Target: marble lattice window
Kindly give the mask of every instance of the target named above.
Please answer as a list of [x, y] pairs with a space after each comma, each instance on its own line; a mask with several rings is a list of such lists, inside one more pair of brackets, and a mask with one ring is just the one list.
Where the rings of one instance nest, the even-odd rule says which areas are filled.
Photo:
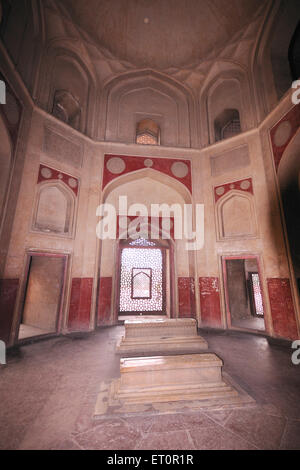
[[160, 143], [160, 129], [158, 125], [153, 121], [149, 119], [144, 119], [137, 124], [136, 139], [136, 143], [138, 144], [149, 145], [159, 145]]
[[255, 310], [256, 315], [262, 316], [264, 315], [263, 302], [260, 284], [259, 275], [258, 273], [251, 273], [251, 281], [253, 293]]
[[226, 109], [214, 120], [215, 142], [232, 137], [241, 133], [241, 124], [239, 111], [236, 109]]
[[152, 313], [162, 312], [163, 308], [163, 258], [161, 249], [151, 248], [142, 248], [123, 248], [121, 255], [120, 292], [120, 313], [133, 313], [154, 312]]
[[221, 138], [222, 140], [225, 139], [232, 137], [240, 133], [241, 131], [240, 120], [238, 119], [232, 119], [231, 121], [226, 124], [223, 128], [221, 132]]

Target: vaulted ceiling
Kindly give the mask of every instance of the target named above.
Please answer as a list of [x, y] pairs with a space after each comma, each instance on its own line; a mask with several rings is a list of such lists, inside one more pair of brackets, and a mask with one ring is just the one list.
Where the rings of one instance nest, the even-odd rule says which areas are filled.
[[85, 35], [98, 44], [106, 48], [119, 59], [128, 61], [140, 67], [150, 66], [157, 68], [178, 67], [202, 60], [215, 48], [222, 47], [250, 22], [257, 11], [262, 5], [266, 4], [266, 0], [91, 0], [87, 1], [77, 0], [60, 0], [67, 10], [74, 22], [81, 28]]

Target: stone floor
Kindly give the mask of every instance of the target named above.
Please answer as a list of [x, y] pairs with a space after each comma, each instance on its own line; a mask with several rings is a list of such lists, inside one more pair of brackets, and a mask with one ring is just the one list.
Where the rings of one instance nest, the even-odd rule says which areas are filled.
[[91, 334], [56, 338], [27, 345], [10, 351], [7, 366], [0, 366], [0, 449], [92, 449], [127, 450], [140, 449], [163, 450], [226, 449], [300, 449], [300, 367], [291, 364], [291, 350], [269, 344], [265, 338], [237, 332], [225, 333], [199, 332], [210, 344], [210, 349], [223, 358], [226, 372], [246, 390], [257, 402], [255, 407], [242, 409], [205, 411], [111, 419], [104, 421], [96, 421], [92, 418], [100, 381], [119, 377], [119, 358], [114, 353], [115, 344], [123, 332], [123, 327], [119, 326], [100, 330]]

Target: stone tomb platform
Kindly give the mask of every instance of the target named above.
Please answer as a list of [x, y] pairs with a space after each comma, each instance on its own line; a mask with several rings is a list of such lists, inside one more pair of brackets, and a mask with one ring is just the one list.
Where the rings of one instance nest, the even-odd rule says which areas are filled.
[[197, 334], [197, 323], [195, 319], [153, 319], [149, 320], [141, 319], [125, 321], [125, 334], [122, 338], [116, 349], [117, 354], [125, 355], [139, 355], [144, 354], [146, 355], [160, 353], [158, 354], [169, 353], [188, 353], [199, 352], [207, 349], [208, 345], [206, 341]]
[[215, 407], [238, 406], [255, 402], [254, 400], [238, 387], [234, 386], [230, 378], [223, 379], [222, 371], [223, 361], [213, 353], [187, 355], [126, 358], [121, 359], [120, 369], [121, 377], [113, 381], [102, 388], [97, 401], [95, 412], [95, 418], [103, 417], [103, 415], [151, 412], [167, 412], [171, 410], [176, 412], [183, 408], [198, 409], [202, 407]]

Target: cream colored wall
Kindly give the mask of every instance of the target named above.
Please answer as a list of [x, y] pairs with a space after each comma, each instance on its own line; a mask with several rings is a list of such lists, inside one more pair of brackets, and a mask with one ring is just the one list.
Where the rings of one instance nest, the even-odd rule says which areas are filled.
[[[259, 130], [250, 131], [202, 150], [179, 149], [110, 143], [94, 143], [88, 139], [80, 136], [83, 152], [82, 167], [78, 168], [67, 162], [59, 155], [55, 156], [47, 154], [43, 148], [43, 139], [44, 125], [54, 124], [64, 136], [79, 137], [78, 133], [41, 112], [36, 109], [31, 125], [21, 187], [5, 271], [5, 278], [24, 278], [25, 252], [31, 249], [42, 251], [69, 253], [71, 258], [68, 275], [66, 294], [64, 305], [64, 317], [66, 322], [71, 279], [75, 277], [90, 277], [95, 279], [93, 298], [93, 314], [91, 320], [92, 327], [95, 309], [97, 273], [100, 268], [102, 276], [111, 276], [113, 272], [112, 252], [115, 248], [113, 242], [104, 242], [101, 258], [101, 244], [96, 237], [96, 208], [103, 201], [101, 187], [104, 155], [108, 153], [112, 154], [190, 159], [192, 164], [193, 190], [193, 203], [203, 203], [205, 207], [205, 245], [203, 250], [186, 255], [180, 242], [177, 242], [176, 255], [176, 268], [178, 276], [187, 276], [194, 272], [195, 277], [222, 277], [220, 258], [226, 254], [256, 254], [260, 256], [264, 291], [267, 292], [266, 277], [288, 277], [290, 273], [282, 230], [276, 188], [273, 171], [271, 150], [266, 131], [282, 114], [282, 105]], [[40, 162], [68, 173], [80, 179], [80, 186], [76, 212], [76, 228], [74, 238], [67, 239], [56, 236], [35, 234], [31, 229], [38, 171]], [[258, 229], [257, 237], [218, 241], [217, 236], [216, 210], [212, 187], [252, 176], [254, 189], [253, 197]], [[146, 177], [118, 187], [108, 196], [107, 202], [115, 202], [118, 195], [127, 194], [129, 203], [140, 202], [145, 204], [166, 202], [170, 204], [176, 202], [182, 204], [184, 200], [182, 195], [158, 181]], [[249, 165], [228, 171], [225, 165], [222, 173], [212, 176], [211, 158], [248, 144], [249, 152]], [[271, 334], [272, 332], [269, 305], [267, 300], [267, 323]], [[198, 301], [198, 317], [201, 315]], [[192, 260], [197, 260], [194, 269]], [[97, 262], [101, 259], [101, 267]], [[286, 107], [290, 106], [287, 100]], [[223, 321], [225, 327], [225, 315]]]
[[[266, 279], [270, 277], [291, 277], [295, 302], [299, 311], [298, 298], [282, 226], [279, 192], [273, 165], [273, 158], [269, 138], [269, 130], [291, 107], [291, 95], [287, 95], [258, 127], [228, 140], [204, 147], [208, 141], [208, 116], [206, 107], [208, 92], [215, 81], [234, 77], [242, 82], [242, 113], [246, 118], [249, 130], [277, 104], [273, 101], [274, 85], [270, 80], [270, 90], [261, 90], [261, 83], [256, 77], [254, 45], [260, 25], [264, 18], [263, 13], [257, 22], [249, 43], [246, 32], [238, 44], [227, 44], [225, 49], [214, 56], [213, 63], [207, 61], [191, 70], [177, 69], [161, 72], [133, 70], [114, 58], [112, 68], [100, 50], [91, 52], [90, 45], [84, 42], [66, 40], [63, 45], [64, 53], [80, 58], [89, 81], [91, 106], [87, 117], [87, 133], [93, 140], [63, 124], [34, 105], [1, 44], [0, 49], [3, 67], [16, 87], [23, 91], [26, 112], [19, 137], [17, 165], [14, 170], [16, 190], [11, 191], [11, 201], [18, 196], [16, 213], [13, 208], [8, 212], [13, 224], [3, 277], [17, 279], [24, 285], [26, 253], [31, 250], [70, 254], [70, 260], [63, 309], [65, 327], [67, 320], [71, 281], [73, 277], [94, 279], [91, 322], [91, 329], [94, 324], [97, 279], [100, 271], [103, 276], [112, 276], [113, 268], [111, 253], [116, 247], [110, 242], [101, 243], [96, 237], [96, 207], [107, 198], [102, 192], [104, 154], [116, 154], [132, 156], [189, 159], [192, 164], [193, 192], [192, 202], [205, 204], [205, 245], [203, 250], [186, 255], [179, 241], [176, 245], [176, 268], [178, 276], [215, 277], [222, 279], [221, 257], [226, 254], [256, 254], [260, 257], [264, 292], [267, 293]], [[41, 234], [31, 231], [37, 192], [37, 180], [40, 162], [81, 180], [75, 210], [75, 233], [69, 238], [51, 234]], [[213, 187], [249, 177], [253, 179], [254, 192], [253, 203], [257, 232], [255, 236], [220, 240], [217, 228], [218, 214], [214, 199]], [[127, 184], [111, 193], [112, 198], [125, 189], [131, 202], [163, 202], [172, 203], [185, 200], [183, 194], [162, 181], [145, 178]], [[167, 127], [168, 135], [166, 143], [174, 147], [134, 145], [133, 139], [134, 120], [144, 107], [146, 114], [157, 114], [163, 129], [170, 112], [176, 108], [179, 116], [174, 116], [172, 130]], [[55, 56], [57, 49], [53, 46], [42, 59], [29, 87], [41, 107], [49, 109], [50, 76], [55, 67]], [[47, 33], [53, 45], [60, 35], [68, 33], [65, 23], [49, 13]], [[124, 97], [130, 105], [130, 124], [118, 129], [121, 108], [118, 104]], [[141, 97], [145, 79], [149, 85], [142, 108], [138, 100], [129, 98], [127, 94], [136, 89]], [[155, 109], [151, 107], [151, 95], [165, 92], [167, 105], [160, 108], [155, 98]], [[45, 127], [50, 128], [57, 147], [50, 152], [45, 143]], [[270, 335], [272, 331], [269, 305], [267, 300], [266, 316]], [[16, 305], [15, 328], [21, 303], [21, 290]], [[224, 327], [225, 321], [224, 292], [221, 284], [221, 295]], [[69, 140], [76, 149], [73, 153], [63, 139]], [[241, 146], [248, 146], [248, 156], [242, 151]], [[224, 61], [222, 55], [226, 49], [229, 58]], [[119, 140], [119, 130], [123, 141], [118, 143], [107, 140]], [[197, 297], [198, 318], [202, 317]], [[216, 110], [220, 110], [221, 100], [219, 96]], [[116, 98], [108, 107], [113, 92]], [[259, 98], [265, 93], [265, 100]]]

